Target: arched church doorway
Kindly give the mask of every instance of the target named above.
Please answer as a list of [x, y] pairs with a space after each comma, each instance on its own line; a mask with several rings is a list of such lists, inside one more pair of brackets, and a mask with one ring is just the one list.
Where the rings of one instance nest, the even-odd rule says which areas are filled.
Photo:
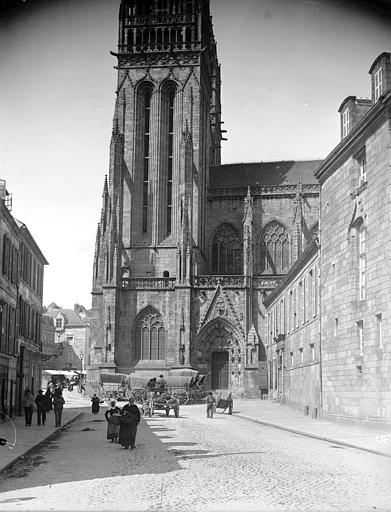
[[229, 385], [229, 355], [228, 351], [219, 351], [217, 352], [212, 352], [212, 364], [211, 371], [212, 389], [228, 389]]
[[208, 323], [199, 334], [192, 352], [192, 366], [202, 374], [208, 374], [207, 385], [216, 390], [223, 389], [235, 390], [242, 385], [245, 354], [243, 350], [240, 336], [236, 330], [229, 321], [221, 318], [217, 318]]

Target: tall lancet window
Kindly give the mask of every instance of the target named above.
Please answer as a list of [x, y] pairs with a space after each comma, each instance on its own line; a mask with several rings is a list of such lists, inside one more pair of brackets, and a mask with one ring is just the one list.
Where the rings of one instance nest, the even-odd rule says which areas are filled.
[[211, 246], [212, 266], [212, 272], [218, 274], [242, 274], [242, 241], [237, 231], [229, 223], [223, 223], [216, 231], [213, 237]]
[[144, 87], [141, 96], [142, 103], [141, 116], [142, 128], [141, 132], [143, 136], [142, 141], [143, 180], [142, 185], [142, 232], [145, 234], [148, 230], [148, 220], [149, 198], [149, 184], [150, 162], [150, 117], [151, 103], [152, 89], [149, 87]]
[[164, 322], [162, 317], [158, 311], [151, 307], [148, 307], [140, 314], [136, 322], [134, 345], [134, 360], [164, 360], [166, 356], [166, 331]]
[[276, 221], [272, 221], [263, 230], [260, 242], [260, 271], [269, 274], [280, 274], [285, 272], [289, 269], [290, 263], [290, 245], [288, 232], [283, 225]]
[[173, 188], [174, 147], [174, 113], [176, 89], [175, 84], [171, 83], [165, 86], [162, 93], [163, 105], [163, 124], [162, 128], [163, 156], [163, 160], [166, 164], [165, 181], [166, 196], [165, 194], [165, 214], [166, 218], [165, 227], [165, 233], [168, 237], [172, 232]]

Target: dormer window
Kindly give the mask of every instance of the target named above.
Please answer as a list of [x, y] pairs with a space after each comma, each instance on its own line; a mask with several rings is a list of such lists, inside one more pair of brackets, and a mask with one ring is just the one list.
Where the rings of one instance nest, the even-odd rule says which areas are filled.
[[377, 101], [381, 95], [383, 91], [383, 69], [381, 66], [374, 74], [374, 100]]
[[56, 318], [55, 324], [56, 328], [56, 330], [61, 330], [63, 327], [63, 320], [60, 316], [60, 318]]
[[342, 116], [342, 137], [346, 137], [348, 134], [350, 130], [350, 110], [351, 109], [347, 108], [343, 111]]

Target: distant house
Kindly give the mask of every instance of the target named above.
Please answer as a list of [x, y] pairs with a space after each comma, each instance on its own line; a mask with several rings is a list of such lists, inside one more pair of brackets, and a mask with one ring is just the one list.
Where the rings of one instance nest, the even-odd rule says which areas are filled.
[[[53, 302], [47, 307], [46, 314], [51, 317], [54, 328], [54, 340], [58, 354], [50, 366], [54, 369], [84, 371], [86, 365], [85, 360], [90, 339], [89, 311], [79, 304], [75, 304], [74, 309], [68, 309], [62, 308]], [[62, 354], [59, 353], [58, 348], [62, 343]]]

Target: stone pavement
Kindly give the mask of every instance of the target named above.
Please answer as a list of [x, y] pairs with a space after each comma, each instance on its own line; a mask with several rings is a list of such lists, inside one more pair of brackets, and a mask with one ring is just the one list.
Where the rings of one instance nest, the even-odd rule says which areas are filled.
[[314, 419], [309, 416], [305, 416], [303, 411], [269, 400], [251, 399], [253, 400], [235, 399], [234, 404], [234, 410], [233, 415], [268, 426], [274, 427], [294, 433], [330, 442], [334, 444], [351, 447], [391, 458], [391, 425], [377, 428], [366, 426], [347, 425], [321, 419]]
[[0, 474], [4, 471], [17, 460], [25, 456], [40, 445], [48, 441], [86, 411], [90, 412], [90, 397], [83, 397], [75, 390], [72, 392], [64, 391], [65, 404], [62, 417], [62, 426], [57, 428], [55, 426], [54, 412], [50, 410], [47, 414], [45, 426], [37, 426], [36, 410], [34, 409], [32, 424], [30, 427], [26, 427], [24, 417], [14, 416], [11, 421], [8, 417], [4, 422], [0, 422], [0, 437], [5, 438], [9, 444], [5, 446], [0, 446]]
[[[391, 432], [385, 428], [376, 430], [365, 426], [353, 426], [343, 425], [320, 419], [316, 419], [306, 416], [299, 410], [288, 407], [272, 401], [255, 399], [248, 400], [242, 399], [234, 399], [234, 405], [233, 418], [237, 417], [272, 427], [277, 428], [301, 435], [330, 442], [336, 444], [355, 448], [391, 458]], [[46, 442], [85, 412], [90, 413], [90, 397], [81, 397], [75, 390], [71, 393], [64, 391], [66, 403], [63, 413], [62, 427], [55, 429], [54, 424], [54, 412], [48, 412], [46, 425], [40, 427], [36, 425], [36, 417], [34, 412], [33, 423], [31, 427], [24, 426], [24, 417], [13, 417], [16, 434], [16, 442], [14, 447], [0, 446], [0, 474], [18, 459], [26, 455], [35, 448]], [[15, 436], [11, 422], [7, 421], [0, 424], [0, 437], [4, 437], [13, 444]], [[218, 410], [217, 414], [222, 412]]]

